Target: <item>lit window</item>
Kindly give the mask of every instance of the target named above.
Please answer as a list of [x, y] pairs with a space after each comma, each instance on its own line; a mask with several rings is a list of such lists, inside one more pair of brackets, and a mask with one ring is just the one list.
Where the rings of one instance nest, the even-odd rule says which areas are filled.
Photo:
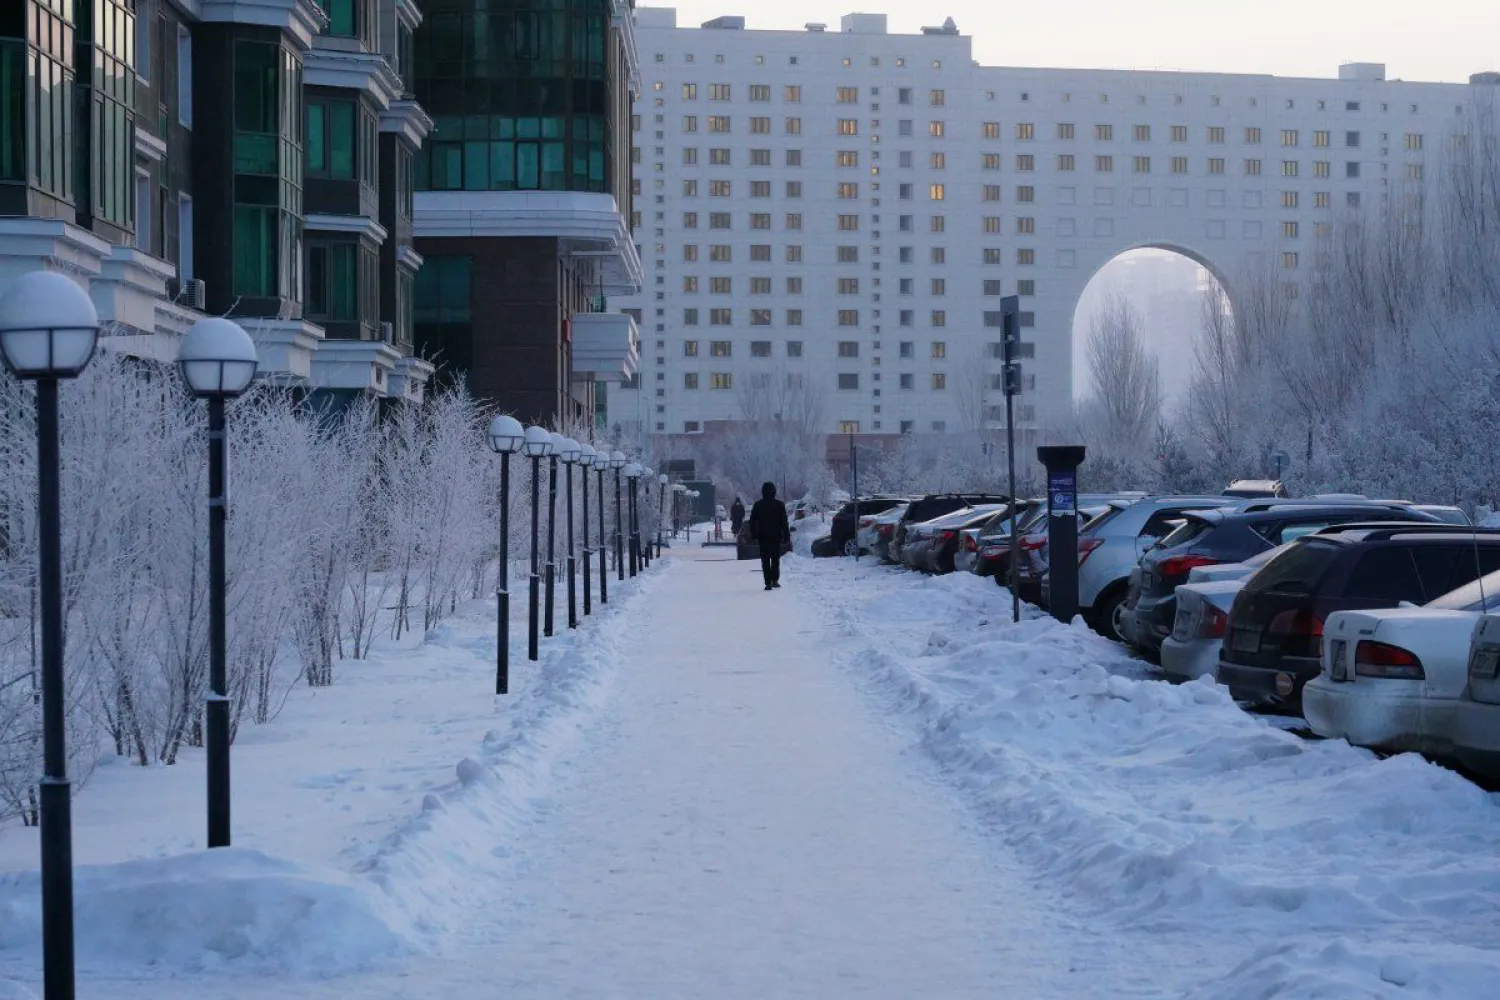
[[941, 201], [945, 199], [945, 186], [942, 184], [931, 184], [929, 190], [929, 194], [930, 200]]
[[1028, 141], [1034, 139], [1035, 133], [1035, 127], [1034, 123], [1020, 123], [1016, 125], [1016, 138], [1019, 140]]

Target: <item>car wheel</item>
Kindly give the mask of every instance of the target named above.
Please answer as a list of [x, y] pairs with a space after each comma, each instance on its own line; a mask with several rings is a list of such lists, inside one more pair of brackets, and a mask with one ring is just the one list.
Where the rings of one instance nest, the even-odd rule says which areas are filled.
[[858, 545], [857, 540], [852, 539], [845, 542], [843, 548], [843, 555], [850, 557], [855, 557], [858, 553]]
[[1106, 596], [1097, 610], [1094, 620], [1094, 627], [1103, 637], [1119, 642], [1125, 642], [1121, 627], [1121, 618], [1125, 609], [1125, 604], [1128, 596], [1126, 591], [1122, 589]]

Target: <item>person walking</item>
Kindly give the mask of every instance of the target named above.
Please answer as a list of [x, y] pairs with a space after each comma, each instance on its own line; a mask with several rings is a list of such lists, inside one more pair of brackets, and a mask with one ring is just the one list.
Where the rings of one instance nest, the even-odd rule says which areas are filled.
[[745, 508], [740, 498], [736, 496], [730, 510], [732, 534], [737, 539], [745, 520]]
[[785, 504], [776, 498], [776, 486], [767, 481], [762, 487], [762, 498], [755, 502], [751, 510], [748, 523], [749, 534], [758, 542], [766, 591], [779, 588], [780, 562], [783, 547], [790, 545], [790, 531]]

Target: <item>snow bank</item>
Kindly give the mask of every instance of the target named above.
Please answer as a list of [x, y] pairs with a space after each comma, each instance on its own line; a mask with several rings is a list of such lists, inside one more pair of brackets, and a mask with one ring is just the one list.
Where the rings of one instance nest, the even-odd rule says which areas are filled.
[[576, 633], [560, 626], [558, 636], [543, 650], [536, 681], [505, 715], [504, 724], [490, 731], [472, 755], [455, 761], [452, 782], [432, 790], [423, 798], [420, 811], [356, 860], [355, 870], [372, 878], [412, 920], [423, 939], [435, 941], [464, 919], [463, 902], [480, 876], [498, 874], [513, 856], [509, 845], [521, 841], [546, 807], [555, 763], [576, 744], [609, 695], [623, 644], [630, 638], [631, 617], [620, 612], [648, 596], [661, 570], [655, 567], [621, 586], [611, 581], [610, 600]]
[[[885, 706], [916, 723], [923, 745], [1019, 855], [1087, 912], [1137, 928], [1235, 935], [1283, 943], [1299, 934], [1354, 934], [1376, 943], [1326, 974], [1316, 971], [1342, 953], [1258, 953], [1249, 967], [1200, 996], [1205, 999], [1377, 996], [1383, 962], [1425, 946], [1440, 949], [1413, 965], [1417, 996], [1476, 996], [1441, 984], [1462, 982], [1470, 965], [1500, 970], [1500, 862], [1492, 848], [1500, 813], [1496, 799], [1454, 774], [1411, 755], [1382, 760], [1342, 743], [1308, 742], [1242, 712], [1209, 679], [1177, 686], [1152, 678], [1145, 666], [1085, 628], [1036, 616], [1013, 626], [1003, 590], [970, 575], [927, 578], [846, 567], [828, 571], [815, 569], [839, 632], [856, 637], [848, 662]], [[1366, 993], [1331, 987], [1349, 980]]]
[[[238, 970], [329, 976], [352, 971], [412, 952], [412, 940], [398, 909], [370, 887], [337, 872], [317, 869], [242, 848], [228, 848], [161, 859], [75, 869], [75, 926], [77, 959], [81, 970], [117, 970], [120, 966], [202, 970], [233, 966]], [[0, 951], [39, 957], [42, 946], [39, 872], [31, 871], [0, 875]]]

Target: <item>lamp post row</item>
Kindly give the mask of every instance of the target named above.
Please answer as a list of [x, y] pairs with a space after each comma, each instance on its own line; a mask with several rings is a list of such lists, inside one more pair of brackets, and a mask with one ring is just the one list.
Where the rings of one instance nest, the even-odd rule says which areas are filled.
[[[39, 790], [44, 1000], [75, 1000], [75, 967], [72, 859], [71, 786], [67, 767], [63, 600], [61, 561], [61, 481], [59, 384], [82, 375], [96, 352], [100, 323], [94, 304], [82, 286], [59, 272], [40, 270], [21, 275], [0, 299], [0, 358], [15, 377], [36, 385], [39, 640], [43, 770]], [[227, 674], [227, 522], [230, 510], [226, 416], [227, 403], [247, 391], [259, 368], [255, 343], [238, 323], [216, 316], [197, 321], [181, 341], [177, 364], [189, 391], [208, 405], [209, 681], [204, 705], [208, 847], [231, 845], [230, 703]], [[619, 474], [628, 464], [622, 452], [604, 453], [536, 427], [525, 429], [511, 416], [496, 416], [488, 426], [487, 443], [502, 459], [496, 693], [509, 692], [509, 517], [510, 457], [518, 452], [533, 460], [529, 656], [537, 660], [539, 576], [538, 545], [540, 458], [550, 458], [549, 500], [555, 513], [557, 461], [566, 464], [569, 628], [577, 628], [572, 482], [572, 465], [584, 468], [584, 614], [590, 613], [590, 552], [588, 532], [587, 468], [598, 472], [600, 602], [607, 603], [604, 520], [604, 470], [616, 471], [616, 553], [620, 564]], [[555, 575], [554, 536], [550, 517], [547, 569], [547, 633], [551, 634]], [[636, 478], [651, 473], [632, 463], [632, 513]], [[639, 548], [638, 523], [633, 521], [632, 554]]]

